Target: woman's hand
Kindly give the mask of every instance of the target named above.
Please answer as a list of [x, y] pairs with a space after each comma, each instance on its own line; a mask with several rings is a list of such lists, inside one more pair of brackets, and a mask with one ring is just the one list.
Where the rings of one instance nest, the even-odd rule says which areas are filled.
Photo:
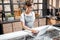
[[38, 33], [38, 31], [33, 29], [31, 29], [32, 33], [35, 33], [33, 34]]

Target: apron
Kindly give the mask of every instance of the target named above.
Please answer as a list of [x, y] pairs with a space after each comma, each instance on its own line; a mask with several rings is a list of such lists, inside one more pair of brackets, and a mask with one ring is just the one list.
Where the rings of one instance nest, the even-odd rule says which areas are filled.
[[24, 14], [25, 25], [29, 27], [30, 28], [34, 27], [33, 26], [33, 22], [34, 24], [33, 19], [33, 13], [31, 16], [27, 16]]

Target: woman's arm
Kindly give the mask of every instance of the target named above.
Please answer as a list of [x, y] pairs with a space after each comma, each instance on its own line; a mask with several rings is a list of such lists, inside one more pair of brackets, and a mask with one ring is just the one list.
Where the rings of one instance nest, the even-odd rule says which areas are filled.
[[21, 22], [23, 28], [27, 30], [31, 30], [31, 28], [27, 27], [24, 22]]
[[37, 33], [39, 32], [35, 30], [28, 27], [22, 22], [21, 23], [24, 29], [29, 30], [33, 33]]
[[26, 29], [30, 30], [30, 28], [25, 25], [24, 13], [22, 13], [20, 19], [21, 23], [23, 28]]
[[37, 31], [33, 29], [32, 29], [25, 25], [24, 15], [22, 14], [20, 19], [21, 21], [22, 27], [27, 30], [29, 30], [33, 33], [37, 33]]

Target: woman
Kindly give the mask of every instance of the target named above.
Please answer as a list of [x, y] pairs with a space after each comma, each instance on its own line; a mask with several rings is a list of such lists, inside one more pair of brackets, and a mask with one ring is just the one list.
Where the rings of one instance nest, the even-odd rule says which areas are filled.
[[32, 29], [34, 21], [35, 21], [35, 14], [32, 10], [32, 5], [28, 0], [25, 4], [25, 10], [26, 8], [25, 13], [24, 11], [21, 15], [21, 22], [23, 26], [23, 28], [31, 31], [34, 33], [38, 32], [37, 31]]

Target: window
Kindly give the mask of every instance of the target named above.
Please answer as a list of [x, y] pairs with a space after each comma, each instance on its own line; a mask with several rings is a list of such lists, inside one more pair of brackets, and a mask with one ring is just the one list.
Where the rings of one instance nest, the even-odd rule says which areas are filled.
[[[42, 14], [43, 8], [43, 0], [20, 0], [20, 7], [22, 10], [24, 5], [21, 3], [25, 3], [23, 2], [28, 1], [33, 2], [34, 8], [35, 13]], [[41, 16], [41, 15], [40, 14], [40, 16]]]
[[2, 6], [1, 3], [2, 5], [2, 0], [0, 0], [0, 11], [2, 10]]
[[[33, 0], [34, 6], [34, 10], [37, 11], [38, 15], [39, 14], [42, 14], [43, 4], [43, 0]], [[41, 16], [43, 15], [39, 15]]]
[[18, 5], [13, 5], [14, 12], [16, 9], [18, 9]]
[[59, 12], [60, 12], [60, 0], [48, 0], [47, 3], [47, 8], [48, 8], [51, 15], [56, 16], [56, 13]]
[[10, 1], [8, 0], [4, 0], [4, 3], [10, 3]]
[[0, 0], [0, 3], [2, 3], [2, 0]]
[[6, 10], [3, 11], [11, 11], [10, 6], [11, 5], [4, 5], [4, 9]]
[[1, 0], [0, 3], [0, 4], [2, 7], [3, 13], [5, 14], [7, 12], [11, 13], [10, 10], [11, 12], [10, 1], [8, 0]]
[[[17, 11], [15, 10], [20, 8], [22, 11], [24, 6], [25, 1], [28, 1], [26, 0], [0, 0], [0, 5], [2, 5], [4, 15], [5, 13], [9, 13], [14, 14], [14, 11]], [[43, 8], [43, 0], [27, 0], [33, 2], [34, 4], [34, 11], [39, 14], [42, 14]]]

